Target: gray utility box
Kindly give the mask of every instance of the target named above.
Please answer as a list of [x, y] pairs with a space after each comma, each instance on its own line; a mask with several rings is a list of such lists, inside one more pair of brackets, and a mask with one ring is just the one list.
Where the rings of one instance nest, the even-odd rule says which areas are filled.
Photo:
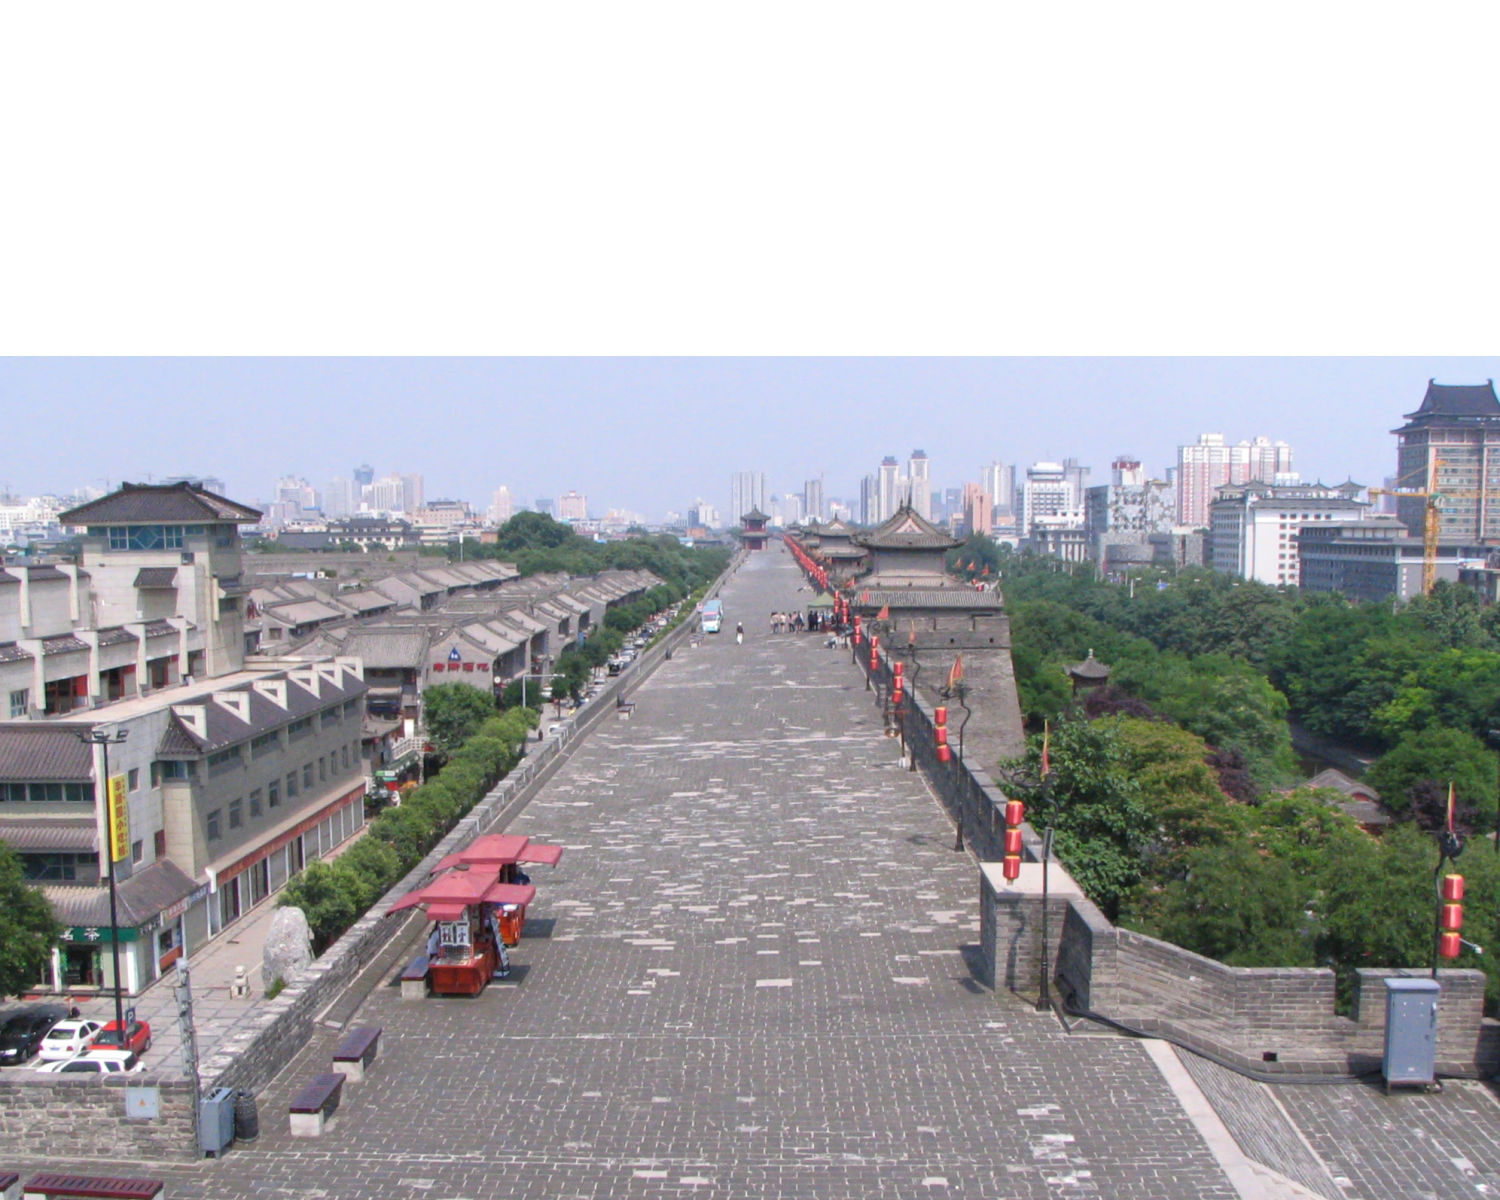
[[1435, 1083], [1435, 1066], [1438, 1026], [1439, 985], [1434, 979], [1414, 978], [1386, 978], [1386, 1016], [1383, 1070], [1387, 1088], [1393, 1085], [1429, 1086]]
[[199, 1142], [201, 1151], [208, 1156], [217, 1156], [233, 1141], [235, 1126], [235, 1092], [228, 1088], [217, 1088], [207, 1093], [200, 1099], [199, 1112]]

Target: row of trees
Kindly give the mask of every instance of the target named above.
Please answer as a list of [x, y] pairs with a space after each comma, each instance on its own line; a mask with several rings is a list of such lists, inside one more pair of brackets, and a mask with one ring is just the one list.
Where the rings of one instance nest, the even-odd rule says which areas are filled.
[[538, 711], [519, 707], [498, 713], [493, 698], [463, 684], [443, 685], [471, 695], [488, 708], [488, 715], [461, 728], [456, 724], [443, 734], [443, 743], [451, 747], [436, 777], [407, 793], [399, 806], [384, 810], [371, 822], [366, 834], [334, 861], [313, 863], [283, 888], [278, 904], [298, 906], [307, 916], [316, 953], [321, 953], [379, 898], [412, 869], [451, 828], [519, 761], [528, 732], [538, 724]]
[[[1427, 964], [1433, 953], [1435, 830], [1444, 821], [1448, 783], [1454, 781], [1461, 833], [1478, 835], [1494, 827], [1497, 759], [1481, 737], [1500, 716], [1500, 621], [1465, 590], [1447, 585], [1404, 606], [1352, 604], [1337, 596], [1306, 596], [1204, 571], [1142, 572], [1132, 584], [1102, 583], [1088, 570], [996, 549], [992, 570], [1005, 586], [1022, 705], [1034, 728], [1053, 721], [1048, 782], [1039, 780], [1040, 736], [1025, 756], [999, 768], [1008, 790], [1029, 801], [1034, 825], [1053, 824], [1059, 856], [1102, 909], [1121, 924], [1237, 965], [1329, 965], [1337, 970], [1346, 997], [1357, 967]], [[1377, 839], [1333, 806], [1342, 796], [1288, 788], [1298, 777], [1287, 718], [1321, 736], [1379, 755], [1368, 777], [1399, 820]], [[1468, 927], [1487, 931], [1500, 916], [1500, 857], [1481, 841], [1463, 857]], [[1110, 684], [1075, 704], [1065, 667], [1092, 652], [1113, 667]], [[1457, 963], [1488, 971], [1492, 1003], [1500, 996], [1500, 971], [1468, 951]], [[981, 576], [986, 557], [961, 550], [954, 556]]]

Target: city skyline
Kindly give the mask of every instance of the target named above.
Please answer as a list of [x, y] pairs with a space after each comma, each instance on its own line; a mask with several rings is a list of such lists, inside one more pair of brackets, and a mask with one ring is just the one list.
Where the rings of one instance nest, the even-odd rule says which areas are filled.
[[[905, 464], [916, 447], [929, 456], [932, 486], [944, 491], [978, 479], [986, 463], [1077, 460], [1101, 479], [1118, 455], [1131, 455], [1155, 478], [1176, 461], [1177, 447], [1218, 432], [1231, 444], [1257, 437], [1291, 443], [1305, 481], [1376, 483], [1395, 472], [1395, 427], [1420, 404], [1427, 382], [1480, 383], [1496, 375], [1497, 358], [1019, 359], [0, 359], [0, 391], [12, 416], [0, 489], [22, 496], [187, 474], [220, 478], [234, 499], [270, 500], [277, 479], [300, 475], [317, 489], [367, 463], [378, 473], [423, 475], [428, 496], [464, 500], [482, 512], [502, 485], [518, 498], [583, 493], [593, 514], [624, 509], [657, 521], [702, 499], [723, 506], [736, 472], [764, 472], [767, 496], [799, 493], [808, 478], [822, 477], [825, 496], [850, 500], [887, 454]], [[58, 412], [76, 429], [65, 457], [56, 453]]]

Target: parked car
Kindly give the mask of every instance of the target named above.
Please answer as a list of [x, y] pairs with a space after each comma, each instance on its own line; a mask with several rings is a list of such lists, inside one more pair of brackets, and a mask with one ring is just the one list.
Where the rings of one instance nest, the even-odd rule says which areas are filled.
[[67, 1019], [54, 1024], [41, 1041], [39, 1052], [41, 1059], [49, 1061], [58, 1061], [68, 1059], [80, 1053], [91, 1045], [103, 1027], [102, 1022], [86, 1019]]
[[44, 1037], [53, 1025], [67, 1016], [67, 1009], [59, 1005], [42, 1005], [25, 1009], [9, 1018], [0, 1029], [0, 1065], [20, 1065], [36, 1054]]
[[89, 1074], [100, 1075], [120, 1073], [137, 1073], [144, 1070], [144, 1065], [135, 1054], [127, 1050], [114, 1049], [92, 1050], [64, 1060], [50, 1061], [36, 1068], [38, 1073], [75, 1074]]
[[113, 1020], [106, 1023], [93, 1043], [93, 1049], [126, 1049], [138, 1055], [145, 1053], [151, 1046], [151, 1031], [149, 1023], [126, 1018], [126, 1035], [123, 1042], [118, 1032], [118, 1023]]

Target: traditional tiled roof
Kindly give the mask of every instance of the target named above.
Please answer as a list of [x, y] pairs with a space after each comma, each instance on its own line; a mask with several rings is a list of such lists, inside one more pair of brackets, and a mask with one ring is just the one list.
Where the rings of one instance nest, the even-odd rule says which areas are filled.
[[167, 567], [143, 567], [139, 569], [135, 578], [134, 585], [137, 589], [160, 589], [175, 588], [177, 569], [173, 567]]
[[396, 602], [391, 598], [380, 593], [362, 589], [337, 593], [337, 603], [346, 605], [360, 613], [364, 613], [394, 607]]
[[98, 642], [101, 647], [108, 646], [134, 643], [138, 641], [136, 635], [121, 627], [116, 626], [104, 629], [98, 631]]
[[[124, 928], [137, 927], [156, 916], [169, 906], [193, 893], [198, 885], [172, 861], [163, 859], [149, 865], [117, 885], [118, 926]], [[106, 927], [110, 925], [109, 889], [101, 885], [93, 887], [47, 886], [43, 889], [62, 925], [72, 927]]]
[[164, 619], [160, 619], [146, 622], [145, 631], [148, 639], [163, 636], [176, 636], [179, 631], [171, 622]]
[[428, 631], [418, 628], [374, 628], [354, 629], [344, 640], [338, 653], [359, 658], [368, 669], [380, 670], [399, 669], [419, 669], [425, 660], [429, 643]]
[[55, 566], [47, 564], [24, 567], [28, 575], [30, 582], [34, 583], [53, 580], [66, 579], [70, 577]]
[[11, 662], [29, 660], [33, 657], [30, 653], [21, 649], [15, 642], [0, 644], [0, 662]]
[[981, 592], [970, 588], [958, 587], [944, 589], [902, 588], [860, 590], [856, 587], [852, 602], [861, 609], [889, 607], [893, 610], [939, 608], [980, 611], [1004, 609], [1003, 598], [999, 592]]
[[1334, 768], [1328, 768], [1313, 776], [1303, 786], [1309, 788], [1329, 788], [1337, 790], [1347, 796], [1362, 796], [1379, 801], [1379, 792], [1367, 784], [1357, 782], [1344, 773]]
[[0, 819], [0, 841], [19, 851], [60, 853], [98, 850], [97, 820], [93, 817], [34, 817]]
[[168, 522], [213, 522], [254, 523], [262, 516], [260, 512], [185, 482], [167, 485], [142, 485], [123, 482], [118, 491], [60, 514], [58, 518], [60, 524], [75, 526]]
[[903, 505], [893, 516], [872, 531], [853, 535], [854, 544], [874, 549], [938, 549], [945, 550], [962, 545], [961, 541], [952, 537], [924, 518], [908, 505]]
[[70, 635], [60, 635], [55, 637], [43, 638], [42, 643], [44, 655], [59, 654], [80, 651], [86, 651], [90, 648], [87, 643]]
[[77, 725], [64, 726], [31, 722], [0, 724], [0, 779], [43, 782], [89, 782], [93, 775], [93, 756], [91, 747], [77, 736], [88, 731], [88, 727]]
[[1482, 385], [1440, 385], [1430, 379], [1421, 407], [1414, 413], [1406, 414], [1408, 419], [1432, 417], [1477, 417], [1500, 418], [1500, 402], [1491, 379]]
[[1095, 659], [1091, 650], [1086, 658], [1081, 662], [1070, 665], [1067, 669], [1070, 675], [1086, 680], [1100, 680], [1107, 679], [1111, 673], [1111, 668]]
[[312, 622], [322, 622], [341, 619], [346, 615], [343, 611], [319, 600], [304, 600], [273, 604], [263, 609], [263, 615], [291, 625], [302, 625]]
[[[339, 671], [336, 680], [320, 673], [317, 693], [310, 691], [289, 672], [275, 678], [285, 681], [287, 705], [283, 708], [249, 684], [223, 690], [229, 695], [245, 698], [245, 719], [209, 694], [196, 699], [191, 705], [174, 706], [170, 724], [157, 748], [159, 754], [198, 754], [212, 752], [286, 725], [296, 719], [316, 713], [337, 701], [363, 696], [367, 690], [365, 683], [352, 673]], [[203, 713], [202, 732], [197, 729], [178, 709], [201, 708]]]

